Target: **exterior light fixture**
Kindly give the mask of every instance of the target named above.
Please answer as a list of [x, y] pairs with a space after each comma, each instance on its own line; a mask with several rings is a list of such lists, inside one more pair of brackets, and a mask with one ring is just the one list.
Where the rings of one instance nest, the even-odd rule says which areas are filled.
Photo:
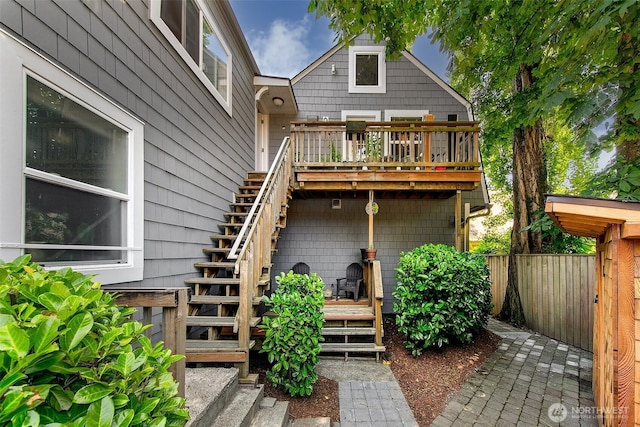
[[283, 105], [284, 103], [284, 99], [280, 97], [273, 97], [272, 100], [275, 106], [279, 107]]

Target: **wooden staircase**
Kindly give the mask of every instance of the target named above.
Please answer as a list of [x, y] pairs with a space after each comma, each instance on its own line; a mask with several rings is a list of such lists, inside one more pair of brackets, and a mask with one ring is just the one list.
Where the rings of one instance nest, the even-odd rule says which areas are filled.
[[381, 342], [381, 337], [376, 336], [379, 332], [376, 327], [376, 316], [373, 308], [369, 305], [368, 300], [360, 301], [356, 305], [352, 302], [345, 304], [341, 301], [329, 301], [325, 302], [324, 314], [325, 324], [321, 333], [325, 340], [321, 345], [321, 355], [341, 355], [346, 360], [351, 356], [374, 356], [378, 361], [385, 348]]
[[210, 257], [210, 261], [194, 263], [195, 268], [201, 271], [202, 276], [184, 281], [192, 288], [188, 308], [187, 325], [186, 362], [234, 364], [238, 367], [241, 382], [256, 381], [248, 375], [249, 352], [256, 342], [251, 337], [261, 332], [257, 328], [261, 321], [259, 305], [263, 296], [270, 286], [270, 275], [271, 261], [280, 232], [286, 225], [286, 213], [291, 195], [290, 179], [291, 169], [289, 141], [286, 137], [269, 172], [249, 172], [225, 215], [225, 222], [219, 224], [220, 233], [211, 235], [213, 245], [202, 250]]

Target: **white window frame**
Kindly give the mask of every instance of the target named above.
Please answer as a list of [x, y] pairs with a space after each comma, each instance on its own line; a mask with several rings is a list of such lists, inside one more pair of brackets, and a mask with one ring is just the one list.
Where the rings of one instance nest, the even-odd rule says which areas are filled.
[[[161, 0], [151, 0], [149, 10], [151, 20], [192, 71], [231, 117], [232, 115], [232, 54], [225, 40], [208, 7], [200, 0], [194, 0], [199, 10], [199, 36], [202, 40], [202, 27], [203, 19], [205, 19], [216, 36], [227, 56], [226, 71], [227, 72], [226, 79], [227, 83], [226, 92], [226, 99], [213, 84], [202, 70], [200, 64], [196, 63], [181, 43], [161, 18]], [[202, 42], [199, 46], [200, 63], [202, 60]]]
[[[378, 123], [381, 119], [381, 112], [378, 110], [341, 110], [341, 121], [363, 121], [368, 122], [373, 121]], [[342, 145], [343, 161], [358, 161], [358, 158], [354, 159], [351, 154], [352, 152], [347, 145], [347, 141], [346, 132], [343, 132]]]
[[[0, 258], [9, 261], [23, 254], [25, 249], [34, 246], [25, 244], [24, 238], [25, 222], [25, 189], [27, 176], [60, 184], [65, 178], [28, 168], [25, 163], [26, 105], [26, 80], [28, 74], [69, 98], [83, 107], [127, 132], [128, 186], [124, 199], [126, 216], [124, 246], [112, 249], [125, 251], [125, 262], [109, 264], [97, 263], [56, 263], [51, 269], [70, 267], [85, 274], [96, 275], [96, 280], [106, 284], [143, 280], [144, 251], [144, 123], [61, 68], [17, 40], [4, 31], [0, 30], [0, 89], [0, 186], [0, 193], [4, 196], [0, 208]], [[94, 192], [109, 191], [95, 187]], [[85, 183], [84, 187], [93, 187]]]
[[[426, 117], [429, 113], [429, 110], [384, 110], [384, 118], [385, 122], [391, 122], [393, 118], [398, 117], [421, 117], [421, 121], [427, 121]], [[392, 143], [390, 134], [385, 134], [384, 155], [388, 156], [392, 149], [391, 145]]]
[[[349, 46], [349, 80], [348, 89], [349, 93], [386, 93], [386, 69], [385, 50], [384, 46]], [[356, 56], [359, 54], [369, 54], [378, 56], [378, 85], [356, 85]]]

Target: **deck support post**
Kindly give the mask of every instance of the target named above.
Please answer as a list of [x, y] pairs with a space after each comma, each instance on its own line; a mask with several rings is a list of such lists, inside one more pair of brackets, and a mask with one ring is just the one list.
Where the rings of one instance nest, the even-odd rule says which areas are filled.
[[456, 190], [455, 203], [455, 248], [459, 251], [463, 251], [462, 244], [462, 232], [461, 228], [462, 208], [462, 195], [461, 190]]
[[[374, 247], [373, 236], [373, 208], [372, 208], [368, 214], [369, 225], [368, 238], [368, 248], [372, 248]], [[369, 206], [373, 207], [374, 195], [374, 191], [373, 190], [369, 190]]]

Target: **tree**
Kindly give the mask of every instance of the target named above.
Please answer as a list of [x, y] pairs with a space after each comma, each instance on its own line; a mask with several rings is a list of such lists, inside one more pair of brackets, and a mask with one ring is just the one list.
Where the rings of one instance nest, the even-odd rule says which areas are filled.
[[[433, 37], [452, 55], [451, 68], [453, 86], [473, 100], [485, 128], [483, 142], [500, 146], [509, 133], [512, 153], [511, 178], [514, 218], [510, 254], [534, 253], [542, 251], [542, 235], [530, 227], [543, 205], [547, 174], [543, 147], [546, 136], [543, 121], [553, 111], [569, 125], [579, 125], [585, 137], [596, 124], [615, 113], [615, 121], [612, 132], [620, 153], [633, 174], [639, 151], [640, 99], [638, 40], [638, 3], [631, 0], [597, 0], [590, 2], [551, 0], [537, 2], [507, 1], [499, 5], [489, 0], [311, 0], [309, 10], [330, 17], [330, 25], [338, 34], [338, 39], [347, 41], [366, 30], [376, 42], [385, 41], [388, 57], [394, 58], [418, 36], [433, 27]], [[509, 265], [509, 283], [501, 317], [518, 325], [524, 321], [517, 288], [517, 272], [515, 263]], [[635, 178], [631, 173], [619, 182], [633, 183]]]

